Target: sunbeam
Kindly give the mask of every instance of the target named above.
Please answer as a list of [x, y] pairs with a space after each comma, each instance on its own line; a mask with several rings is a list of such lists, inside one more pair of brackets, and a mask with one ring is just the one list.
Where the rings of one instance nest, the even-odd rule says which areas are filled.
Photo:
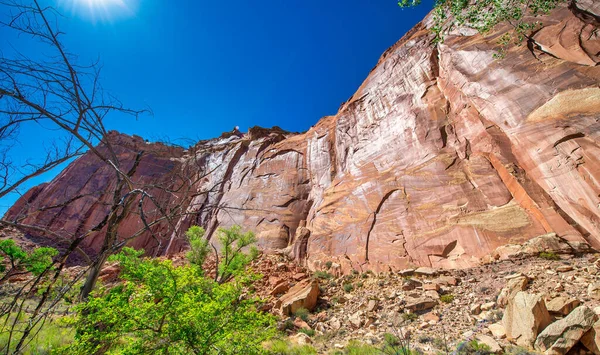
[[134, 15], [134, 0], [59, 0], [59, 5], [64, 8], [68, 8], [72, 14], [82, 15], [88, 18], [93, 22], [111, 22], [117, 18], [129, 17]]

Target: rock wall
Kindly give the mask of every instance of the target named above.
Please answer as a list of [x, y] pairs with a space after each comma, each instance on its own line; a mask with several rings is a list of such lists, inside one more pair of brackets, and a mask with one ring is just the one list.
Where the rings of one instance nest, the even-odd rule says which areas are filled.
[[[343, 269], [391, 270], [416, 265], [452, 268], [472, 266], [499, 246], [521, 242], [552, 232], [570, 241], [586, 241], [596, 248], [600, 247], [600, 72], [599, 8], [594, 1], [582, 0], [568, 8], [564, 6], [541, 18], [542, 26], [524, 45], [510, 45], [504, 59], [496, 59], [499, 38], [510, 28], [501, 26], [485, 37], [464, 29], [447, 36], [443, 44], [432, 45], [431, 16], [415, 27], [385, 53], [357, 92], [341, 107], [337, 115], [324, 118], [302, 135], [253, 127], [247, 134], [203, 142], [189, 150], [164, 147], [146, 157], [138, 174], [140, 179], [159, 179], [173, 171], [206, 175], [192, 187], [197, 193], [186, 207], [187, 213], [179, 218], [175, 232], [161, 235], [167, 242], [159, 252], [175, 252], [185, 247], [181, 236], [190, 224], [205, 225], [209, 239], [217, 227], [238, 224], [256, 233], [264, 250], [284, 249], [314, 269], [327, 261], [339, 262]], [[86, 155], [75, 162], [50, 183], [31, 190], [4, 217], [12, 220], [59, 199], [93, 190], [97, 194], [59, 212], [47, 211], [26, 217], [28, 224], [60, 227], [71, 231], [100, 219], [107, 210], [101, 203], [114, 180], [108, 169]], [[127, 162], [132, 160], [141, 142], [119, 135]], [[132, 242], [138, 247], [157, 246], [147, 232]], [[133, 216], [122, 228], [139, 228], [139, 217]], [[86, 244], [93, 249], [99, 246], [93, 239]]]

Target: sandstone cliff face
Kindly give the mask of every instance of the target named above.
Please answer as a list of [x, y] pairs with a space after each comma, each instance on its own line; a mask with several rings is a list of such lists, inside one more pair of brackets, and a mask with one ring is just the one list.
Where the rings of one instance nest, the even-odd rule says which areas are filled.
[[[161, 236], [167, 241], [159, 252], [174, 252], [183, 249], [182, 234], [190, 224], [204, 225], [210, 238], [217, 227], [238, 224], [257, 233], [262, 247], [269, 250], [288, 248], [292, 255], [315, 269], [327, 261], [339, 262], [345, 271], [351, 268], [380, 270], [399, 269], [413, 264], [440, 267], [467, 267], [478, 263], [480, 258], [502, 245], [521, 242], [552, 231], [569, 241], [586, 241], [596, 248], [600, 247], [600, 86], [600, 40], [598, 31], [600, 11], [595, 1], [582, 0], [570, 8], [561, 7], [542, 19], [543, 27], [524, 45], [510, 47], [504, 59], [496, 60], [497, 41], [509, 28], [501, 28], [485, 37], [466, 31], [449, 35], [443, 44], [432, 45], [428, 17], [385, 53], [355, 95], [341, 107], [337, 115], [324, 118], [304, 134], [291, 134], [277, 130], [252, 129], [248, 134], [199, 143], [192, 151], [166, 147], [144, 158], [138, 179], [159, 180], [172, 171], [209, 173], [193, 186], [198, 195], [191, 199], [173, 234]], [[28, 224], [50, 226], [72, 231], [101, 219], [106, 212], [105, 193], [114, 182], [108, 169], [87, 155], [73, 163], [51, 183], [33, 189], [4, 216], [10, 219], [68, 196], [93, 192], [86, 200], [57, 211], [45, 211], [26, 218]], [[126, 160], [131, 161], [142, 142], [120, 136]], [[157, 246], [147, 232], [132, 243], [139, 247]], [[134, 230], [141, 226], [136, 215], [121, 228]], [[99, 247], [96, 239], [87, 242], [91, 249]]]

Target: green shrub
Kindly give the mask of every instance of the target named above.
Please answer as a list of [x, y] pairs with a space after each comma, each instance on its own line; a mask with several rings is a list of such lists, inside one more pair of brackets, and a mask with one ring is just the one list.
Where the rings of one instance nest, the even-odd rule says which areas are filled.
[[445, 294], [440, 297], [440, 301], [444, 303], [452, 303], [455, 298], [455, 296], [451, 294]]
[[84, 303], [77, 307], [78, 315], [72, 324], [76, 329], [75, 342], [65, 349], [66, 354], [91, 354], [99, 352], [119, 353], [187, 354], [192, 353], [213, 354], [232, 353], [259, 354], [263, 352], [262, 343], [276, 334], [274, 316], [257, 311], [258, 300], [248, 294], [248, 286], [257, 279], [253, 275], [237, 272], [234, 280], [221, 284], [205, 277], [200, 268], [195, 265], [174, 267], [171, 260], [139, 259], [143, 252], [125, 248], [122, 252], [111, 258], [120, 264], [123, 283], [109, 290], [94, 294]]
[[455, 354], [468, 355], [473, 354], [480, 355], [491, 354], [489, 345], [484, 344], [480, 343], [476, 340], [470, 340], [472, 341], [460, 343], [457, 347]]
[[344, 350], [344, 354], [351, 355], [377, 355], [382, 354], [378, 348], [371, 345], [365, 344], [355, 340], [351, 340]]
[[268, 354], [273, 355], [316, 355], [317, 351], [313, 347], [309, 345], [292, 345], [284, 340], [280, 339], [276, 339], [266, 346]]
[[[12, 274], [30, 272], [35, 276], [41, 275], [46, 269], [50, 268], [53, 263], [53, 258], [58, 254], [58, 250], [48, 247], [39, 247], [30, 252], [27, 252], [17, 245], [15, 241], [11, 239], [6, 239], [1, 241], [0, 242], [0, 272], [7, 272], [1, 277], [0, 281]], [[5, 257], [8, 259], [9, 267], [7, 271], [2, 261]]]
[[303, 333], [309, 336], [309, 337], [313, 337], [316, 333], [314, 329], [306, 329], [302, 328], [301, 330], [300, 328], [298, 332]]
[[327, 270], [329, 270], [332, 266], [333, 265], [332, 261], [327, 261], [325, 265]]
[[325, 271], [316, 271], [313, 273], [313, 277], [318, 279], [327, 280], [332, 279], [333, 277], [333, 275]]
[[342, 285], [344, 286], [343, 287], [344, 291], [349, 293], [350, 292], [354, 290], [354, 287], [352, 283], [346, 283]]
[[[397, 346], [401, 344], [400, 340], [396, 335], [389, 333], [384, 333], [383, 338], [385, 344], [392, 346]], [[412, 313], [411, 313], [411, 314], [415, 315]]]
[[283, 324], [283, 330], [291, 330], [295, 328], [294, 322], [291, 319], [287, 319]]
[[547, 260], [560, 260], [560, 259], [559, 255], [554, 252], [550, 252], [541, 252], [539, 255], [540, 258]]
[[300, 307], [302, 308], [298, 308], [295, 312], [294, 315], [299, 318], [306, 322], [307, 321], [308, 321], [310, 313], [306, 308]]
[[418, 315], [415, 313], [404, 313], [403, 312], [402, 317], [405, 321], [413, 321], [417, 319], [418, 319]]

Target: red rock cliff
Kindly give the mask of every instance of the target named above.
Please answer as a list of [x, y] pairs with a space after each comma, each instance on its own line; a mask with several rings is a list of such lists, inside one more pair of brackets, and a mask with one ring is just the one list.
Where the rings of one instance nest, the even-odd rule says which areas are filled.
[[[510, 47], [504, 59], [496, 60], [498, 38], [509, 29], [501, 27], [484, 37], [466, 30], [449, 35], [443, 44], [432, 45], [428, 17], [385, 53], [355, 95], [333, 117], [325, 117], [304, 134], [291, 134], [277, 130], [252, 129], [248, 134], [199, 143], [194, 150], [186, 151], [166, 147], [142, 162], [139, 179], [159, 179], [171, 170], [211, 172], [193, 187], [200, 193], [188, 203], [186, 216], [179, 219], [176, 233], [162, 235], [171, 253], [185, 247], [180, 237], [191, 223], [206, 226], [209, 237], [216, 227], [237, 224], [256, 232], [264, 249], [289, 249], [294, 257], [314, 267], [329, 260], [341, 263], [344, 268], [399, 269], [411, 264], [441, 267], [462, 267], [476, 264], [478, 259], [504, 244], [521, 242], [551, 231], [570, 241], [586, 241], [596, 248], [600, 247], [600, 83], [600, 41], [598, 32], [600, 9], [593, 0], [582, 0], [569, 8], [561, 7], [542, 19], [543, 26], [526, 45]], [[103, 193], [113, 181], [109, 171], [88, 155], [73, 163], [51, 183], [33, 189], [6, 214], [12, 219], [35, 206], [51, 204], [61, 197], [96, 191], [85, 201], [59, 211], [41, 212], [27, 218], [28, 223], [72, 230], [100, 219], [106, 212]], [[132, 161], [138, 141], [122, 136], [124, 154]], [[139, 247], [157, 246], [146, 233], [132, 242]], [[122, 228], [139, 228], [137, 215]], [[98, 241], [90, 240], [87, 245], [97, 249]], [[216, 211], [205, 206], [220, 206]]]

